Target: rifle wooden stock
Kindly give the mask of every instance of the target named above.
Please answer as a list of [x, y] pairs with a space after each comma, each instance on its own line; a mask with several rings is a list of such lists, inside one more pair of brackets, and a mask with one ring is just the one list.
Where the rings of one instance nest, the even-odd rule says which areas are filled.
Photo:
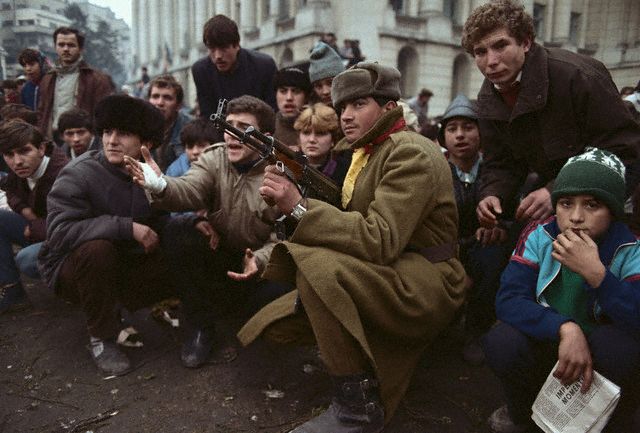
[[304, 196], [321, 200], [329, 203], [337, 207], [341, 207], [341, 191], [334, 181], [308, 163], [305, 156], [297, 154], [280, 141], [271, 136], [267, 136], [250, 125], [244, 132], [225, 121], [225, 109], [226, 101], [220, 101], [217, 112], [211, 115], [210, 120], [212, 120], [218, 129], [235, 137], [242, 143], [258, 153], [260, 157], [273, 164], [279, 161], [286, 167], [286, 174], [297, 184]]

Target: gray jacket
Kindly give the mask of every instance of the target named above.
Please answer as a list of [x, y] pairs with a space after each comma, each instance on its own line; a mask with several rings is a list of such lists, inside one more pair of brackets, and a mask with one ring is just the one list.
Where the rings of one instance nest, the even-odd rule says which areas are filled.
[[112, 240], [124, 246], [133, 249], [140, 248], [133, 238], [133, 221], [150, 226], [158, 233], [165, 221], [162, 214], [152, 211], [143, 189], [131, 181], [131, 177], [122, 169], [108, 162], [101, 151], [89, 151], [69, 162], [59, 174], [48, 196], [47, 235], [39, 255], [39, 266], [41, 274], [51, 289], [55, 290], [59, 271], [67, 256], [81, 245], [91, 240], [102, 239]]

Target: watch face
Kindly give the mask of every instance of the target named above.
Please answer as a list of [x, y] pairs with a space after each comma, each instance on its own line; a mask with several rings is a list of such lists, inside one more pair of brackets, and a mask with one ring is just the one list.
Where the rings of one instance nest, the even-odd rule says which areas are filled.
[[298, 221], [299, 221], [307, 210], [306, 208], [299, 203], [292, 209], [291, 216], [291, 217]]

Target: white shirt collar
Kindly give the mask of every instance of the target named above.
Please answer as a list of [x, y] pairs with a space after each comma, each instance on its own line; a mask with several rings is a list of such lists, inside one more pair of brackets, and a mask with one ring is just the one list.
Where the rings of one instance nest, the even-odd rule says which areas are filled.
[[36, 185], [38, 180], [43, 176], [47, 168], [50, 158], [45, 155], [42, 160], [37, 170], [33, 174], [33, 175], [27, 178], [27, 182], [30, 190], [34, 189]]
[[[513, 82], [508, 86], [510, 87], [514, 87], [519, 84], [521, 80], [522, 70], [520, 70], [520, 71]], [[506, 90], [505, 86], [497, 85], [499, 84], [494, 84], [494, 87], [499, 91]]]

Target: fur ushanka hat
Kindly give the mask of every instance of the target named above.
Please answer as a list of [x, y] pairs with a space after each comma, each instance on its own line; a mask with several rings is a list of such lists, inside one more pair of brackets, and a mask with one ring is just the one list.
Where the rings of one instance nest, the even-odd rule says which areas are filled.
[[145, 100], [124, 95], [112, 95], [106, 97], [99, 102], [95, 110], [95, 125], [97, 134], [101, 136], [105, 129], [116, 129], [132, 133], [138, 135], [142, 142], [151, 142], [154, 147], [161, 144], [164, 136], [164, 117], [161, 111]]
[[374, 98], [378, 97], [395, 101], [399, 100], [401, 95], [400, 86], [400, 81], [401, 73], [395, 68], [381, 65], [376, 62], [360, 62], [333, 78], [331, 91], [333, 107], [340, 107], [342, 103], [358, 98], [370, 96]]

